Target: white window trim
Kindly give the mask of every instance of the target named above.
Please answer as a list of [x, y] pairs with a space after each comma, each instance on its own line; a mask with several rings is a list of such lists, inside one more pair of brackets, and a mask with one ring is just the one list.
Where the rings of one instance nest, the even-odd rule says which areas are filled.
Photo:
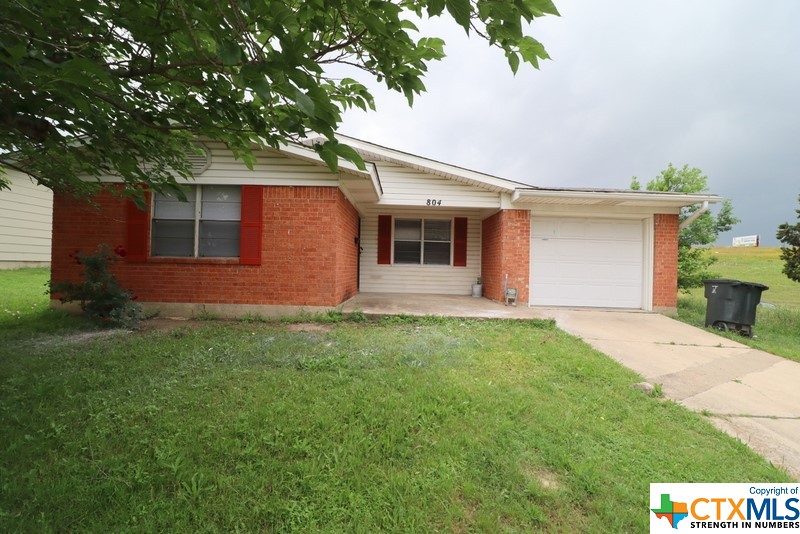
[[[425, 217], [398, 217], [392, 216], [391, 239], [392, 246], [391, 250], [392, 256], [392, 265], [407, 266], [422, 266], [435, 268], [438, 267], [453, 267], [454, 243], [453, 239], [454, 229], [454, 217], [445, 218]], [[395, 260], [395, 224], [397, 220], [420, 220], [420, 263], [397, 263]], [[448, 264], [425, 264], [424, 259], [425, 250], [424, 243], [427, 241], [434, 243], [449, 243], [449, 260]], [[426, 241], [424, 233], [425, 220], [442, 221], [449, 221], [450, 225], [450, 241], [427, 240]], [[406, 242], [411, 240], [402, 240]]]
[[[200, 257], [199, 253], [200, 237], [199, 239], [201, 217], [202, 213], [202, 206], [203, 184], [184, 184], [182, 185], [194, 188], [195, 192], [194, 226], [193, 241], [193, 255], [189, 259], [203, 259], [207, 257]], [[153, 230], [152, 227], [155, 220], [156, 195], [152, 195], [151, 198], [150, 237], [151, 242], [150, 245], [152, 249]], [[207, 258], [231, 259], [239, 257], [237, 256], [227, 256], [223, 257], [210, 256]], [[176, 258], [188, 258], [185, 256], [157, 256], [155, 257]], [[239, 221], [241, 222], [241, 213]]]

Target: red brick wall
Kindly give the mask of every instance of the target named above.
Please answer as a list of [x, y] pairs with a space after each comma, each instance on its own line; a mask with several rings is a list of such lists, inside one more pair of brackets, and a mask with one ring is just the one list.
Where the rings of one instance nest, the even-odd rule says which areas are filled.
[[484, 287], [484, 296], [493, 300], [504, 301], [503, 288], [506, 274], [508, 274], [508, 287], [518, 288], [518, 303], [527, 304], [529, 297], [530, 250], [530, 212], [526, 210], [504, 210], [482, 221], [481, 264], [481, 274]]
[[654, 256], [653, 305], [654, 309], [663, 308], [675, 308], [677, 304], [677, 279], [678, 257], [678, 216], [674, 214], [654, 214]]
[[[357, 213], [338, 188], [332, 187], [264, 187], [264, 222], [262, 236], [262, 265], [239, 265], [236, 260], [151, 258], [147, 263], [116, 263], [113, 269], [123, 286], [135, 292], [141, 302], [158, 302], [330, 306], [336, 305], [355, 293], [357, 260], [354, 251], [353, 237], [358, 218]], [[78, 279], [81, 269], [69, 255], [74, 250], [93, 251], [98, 244], [125, 245], [125, 200], [105, 191], [94, 198], [100, 209], [64, 195], [54, 195], [52, 262], [52, 280]]]
[[337, 211], [337, 239], [336, 243], [337, 251], [337, 266], [335, 296], [338, 302], [342, 302], [356, 295], [358, 286], [359, 245], [356, 240], [359, 234], [359, 214], [353, 206], [345, 197], [341, 191], [337, 189], [338, 194]]

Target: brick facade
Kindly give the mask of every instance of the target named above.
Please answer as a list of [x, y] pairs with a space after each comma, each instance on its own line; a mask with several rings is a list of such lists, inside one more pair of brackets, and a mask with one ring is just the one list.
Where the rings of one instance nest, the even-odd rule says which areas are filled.
[[527, 305], [529, 298], [530, 244], [530, 212], [526, 210], [504, 210], [482, 221], [481, 262], [481, 274], [484, 287], [484, 296], [494, 301], [504, 301], [505, 297], [503, 292], [506, 273], [508, 276], [508, 287], [518, 289], [518, 304]]
[[[357, 292], [357, 243], [358, 213], [337, 187], [270, 186], [263, 188], [262, 260], [260, 265], [240, 265], [237, 260], [200, 258], [150, 258], [144, 263], [117, 262], [113, 269], [122, 285], [137, 294], [140, 302], [314, 306], [336, 306]], [[105, 190], [93, 198], [99, 209], [81, 200], [58, 194], [54, 196], [52, 259], [52, 280], [77, 280], [82, 269], [69, 255], [77, 250], [91, 252], [101, 243], [126, 246], [126, 200]]]
[[653, 285], [653, 310], [658, 311], [674, 311], [677, 306], [678, 239], [678, 215], [672, 214], [654, 214], [654, 262]]

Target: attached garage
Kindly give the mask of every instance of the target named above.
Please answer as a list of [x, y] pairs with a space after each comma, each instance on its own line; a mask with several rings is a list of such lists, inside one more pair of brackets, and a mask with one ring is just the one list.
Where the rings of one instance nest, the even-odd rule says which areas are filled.
[[618, 219], [562, 217], [535, 217], [531, 217], [530, 304], [538, 306], [564, 306], [642, 309], [647, 307], [646, 290], [650, 285], [647, 274], [652, 268], [647, 260], [650, 226], [647, 219]]

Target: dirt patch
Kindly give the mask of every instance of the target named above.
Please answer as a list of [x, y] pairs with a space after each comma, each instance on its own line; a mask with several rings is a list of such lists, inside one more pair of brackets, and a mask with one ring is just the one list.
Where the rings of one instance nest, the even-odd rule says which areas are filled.
[[311, 323], [295, 323], [287, 325], [287, 331], [300, 332], [328, 332], [333, 330], [334, 326], [329, 324]]
[[119, 335], [132, 333], [132, 330], [120, 329], [110, 329], [106, 330], [102, 330], [83, 332], [65, 335], [50, 335], [39, 337], [34, 341], [35, 345], [42, 346], [53, 346], [63, 344], [78, 344]]
[[536, 481], [544, 489], [554, 491], [559, 489], [561, 485], [558, 476], [554, 472], [544, 469], [526, 464], [523, 464], [520, 468], [521, 472], [527, 479]]

